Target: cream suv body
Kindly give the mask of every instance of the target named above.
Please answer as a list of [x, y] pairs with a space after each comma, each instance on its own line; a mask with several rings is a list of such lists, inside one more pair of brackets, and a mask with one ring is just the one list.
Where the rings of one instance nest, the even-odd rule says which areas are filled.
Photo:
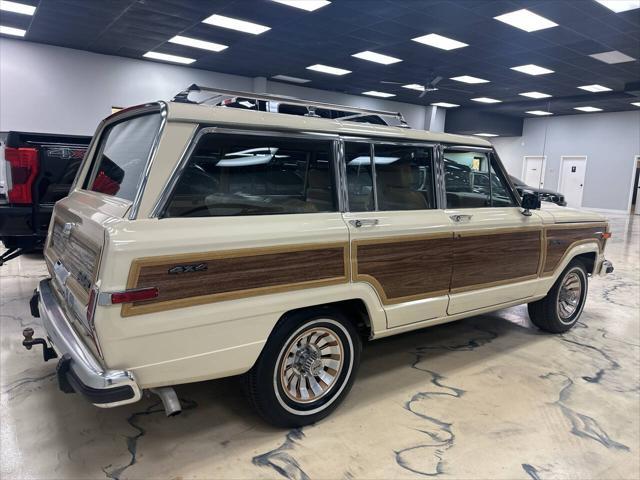
[[262, 415], [277, 425], [303, 425], [327, 415], [348, 392], [357, 369], [362, 342], [446, 322], [513, 305], [528, 303], [533, 322], [543, 329], [558, 332], [575, 325], [584, 305], [588, 274], [613, 270], [602, 256], [609, 227], [600, 215], [563, 208], [525, 211], [492, 146], [483, 139], [338, 120], [170, 102], [129, 108], [106, 119], [99, 127], [69, 196], [56, 205], [44, 256], [52, 279], [42, 281], [32, 303], [33, 314], [41, 315], [49, 340], [32, 339], [33, 332], [25, 332], [25, 346], [43, 342], [45, 357], [58, 356], [61, 389], [82, 393], [95, 405], [105, 407], [135, 402], [147, 388], [161, 395], [170, 414], [180, 409], [171, 385], [245, 374], [249, 397]]

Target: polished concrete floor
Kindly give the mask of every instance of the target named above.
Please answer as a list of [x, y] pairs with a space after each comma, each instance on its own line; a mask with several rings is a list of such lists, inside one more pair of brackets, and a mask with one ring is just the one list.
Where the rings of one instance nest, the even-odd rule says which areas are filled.
[[106, 411], [92, 406], [76, 395], [65, 395], [57, 390], [54, 362], [42, 363], [40, 350], [28, 352], [20, 345], [22, 328], [39, 324], [29, 314], [27, 301], [45, 270], [40, 256], [25, 256], [0, 268], [1, 318], [1, 479], [53, 478], [104, 479], [287, 478], [291, 479], [420, 478], [439, 475], [446, 478], [561, 479], [636, 479], [640, 477], [640, 251], [640, 216], [611, 216], [614, 235], [607, 248], [617, 270], [607, 279], [593, 279], [581, 323], [569, 333], [555, 336], [541, 333], [529, 324], [525, 307], [518, 307], [367, 344], [358, 378], [347, 400], [331, 417], [317, 425], [289, 431], [272, 428], [255, 415], [244, 400], [236, 378], [182, 386], [177, 389], [186, 409], [179, 417], [166, 418], [154, 396], [135, 404]]

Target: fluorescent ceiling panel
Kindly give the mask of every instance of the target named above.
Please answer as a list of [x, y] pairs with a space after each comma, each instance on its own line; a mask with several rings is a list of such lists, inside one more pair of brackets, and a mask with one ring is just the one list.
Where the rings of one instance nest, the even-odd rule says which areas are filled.
[[488, 104], [495, 103], [501, 103], [501, 100], [491, 98], [487, 97], [480, 97], [476, 98], [473, 98], [470, 100], [482, 103], [490, 103]]
[[591, 85], [580, 86], [577, 88], [587, 91], [596, 93], [601, 92], [610, 91], [613, 89], [598, 84], [595, 84]]
[[434, 106], [446, 108], [453, 108], [458, 107], [461, 105], [445, 102], [434, 102], [436, 103], [431, 103], [432, 106]]
[[521, 96], [529, 97], [530, 98], [539, 99], [552, 97], [552, 95], [540, 92], [534, 91], [530, 91], [532, 92], [525, 92], [518, 94]]
[[499, 135], [491, 133], [476, 133], [475, 136], [488, 137], [498, 137]]
[[487, 80], [471, 76], [465, 75], [462, 76], [452, 77], [450, 79], [455, 81], [472, 84], [486, 83], [490, 82]]
[[173, 55], [156, 52], [151, 51], [144, 54], [143, 57], [158, 60], [166, 61], [175, 63], [186, 64], [190, 64], [196, 61], [195, 59]]
[[534, 110], [532, 111], [526, 111], [525, 113], [533, 115], [540, 116], [553, 115], [553, 113], [545, 111], [539, 110]]
[[6, 0], [0, 0], [0, 10], [21, 14], [28, 15], [33, 15], [37, 7], [33, 6], [19, 3]]
[[361, 59], [386, 65], [397, 63], [403, 60], [394, 57], [381, 54], [369, 51], [364, 51], [351, 55], [354, 57]]
[[327, 0], [271, 0], [273, 1], [282, 4], [300, 9], [311, 12], [330, 4], [331, 2]]
[[618, 13], [640, 8], [640, 0], [596, 0], [597, 2], [616, 13]]
[[168, 41], [171, 43], [173, 43], [192, 47], [212, 51], [219, 52], [229, 47], [228, 46], [212, 42], [205, 41], [183, 36], [175, 36]]
[[597, 112], [602, 111], [602, 109], [590, 106], [586, 106], [582, 107], [576, 107], [573, 109], [585, 112]]
[[284, 75], [276, 75], [272, 77], [272, 79], [295, 83], [306, 83], [310, 82], [310, 80], [301, 78]]
[[497, 20], [528, 32], [532, 32], [557, 26], [558, 24], [548, 19], [526, 9], [522, 9], [494, 17]]
[[26, 30], [5, 26], [0, 25], [0, 34], [24, 37], [26, 33]]
[[362, 94], [366, 95], [383, 98], [387, 98], [397, 96], [394, 94], [377, 91], [367, 91]]
[[588, 55], [591, 57], [598, 60], [608, 64], [614, 64], [635, 61], [636, 59], [621, 52], [616, 50], [594, 54]]
[[532, 64], [523, 65], [514, 67], [511, 67], [512, 70], [531, 75], [540, 75], [554, 73], [554, 71], [549, 69]]
[[202, 21], [207, 24], [220, 27], [257, 35], [265, 32], [271, 29], [270, 27], [246, 21], [220, 15], [214, 14]]
[[415, 84], [409, 84], [407, 85], [403, 85], [402, 88], [413, 89], [411, 90], [421, 91], [421, 92], [425, 90], [425, 88], [423, 85]]
[[631, 102], [631, 105], [638, 106], [636, 107], [640, 107], [640, 102]]
[[427, 45], [445, 50], [451, 50], [468, 46], [468, 44], [446, 37], [436, 34], [432, 34], [425, 35], [423, 36], [414, 38], [411, 40]]
[[324, 73], [335, 75], [344, 75], [352, 72], [349, 70], [339, 68], [320, 64], [317, 64], [306, 67], [307, 69]]

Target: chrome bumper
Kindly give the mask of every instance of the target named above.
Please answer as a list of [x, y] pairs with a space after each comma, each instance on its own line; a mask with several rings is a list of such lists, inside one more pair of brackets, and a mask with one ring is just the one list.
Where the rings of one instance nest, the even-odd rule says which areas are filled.
[[602, 277], [606, 276], [606, 275], [611, 273], [615, 270], [614, 269], [612, 262], [608, 260], [603, 260], [600, 267], [599, 275]]
[[63, 310], [58, 303], [50, 285], [51, 279], [45, 279], [40, 282], [38, 289], [38, 308], [41, 319], [49, 339], [60, 358], [57, 369], [59, 382], [61, 389], [68, 392], [64, 387], [71, 387], [75, 392], [83, 394], [92, 403], [97, 406], [106, 408], [136, 402], [141, 398], [141, 391], [134, 378], [130, 372], [121, 370], [108, 370], [104, 369], [93, 353], [83, 342], [68, 321]]

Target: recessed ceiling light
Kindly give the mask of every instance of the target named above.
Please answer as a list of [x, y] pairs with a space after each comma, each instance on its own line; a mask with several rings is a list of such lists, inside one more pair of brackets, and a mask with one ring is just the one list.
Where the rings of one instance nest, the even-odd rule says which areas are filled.
[[499, 100], [487, 97], [480, 97], [476, 98], [473, 98], [470, 100], [482, 103], [501, 103], [501, 100]]
[[357, 58], [374, 62], [386, 65], [397, 63], [403, 60], [394, 57], [381, 54], [369, 51], [364, 51], [351, 55]]
[[211, 25], [257, 35], [265, 32], [271, 29], [270, 27], [246, 21], [220, 15], [214, 14], [202, 21]]
[[519, 94], [519, 95], [527, 97], [536, 99], [547, 98], [551, 97], [552, 95], [540, 92], [534, 91], [530, 91], [532, 92], [524, 92]]
[[36, 7], [6, 0], [0, 0], [0, 10], [21, 14], [28, 15], [33, 15], [36, 9]]
[[423, 36], [414, 38], [411, 40], [421, 43], [438, 48], [445, 50], [451, 50], [468, 46], [468, 44], [452, 39], [436, 34], [432, 34], [425, 35]]
[[539, 110], [535, 110], [531, 111], [526, 111], [525, 113], [533, 115], [539, 116], [554, 115], [552, 114], [554, 113], [545, 111]]
[[413, 89], [411, 90], [422, 91], [420, 92], [425, 91], [425, 87], [423, 85], [415, 84], [410, 84], [406, 85], [403, 85], [402, 88]]
[[308, 79], [303, 79], [301, 78], [284, 75], [276, 75], [272, 77], [272, 79], [296, 83], [307, 83], [311, 81]]
[[549, 69], [532, 64], [529, 64], [520, 66], [512, 67], [510, 69], [523, 73], [531, 75], [540, 75], [554, 73], [554, 71]]
[[26, 33], [26, 30], [5, 26], [0, 26], [0, 34], [24, 37]]
[[450, 79], [455, 81], [472, 84], [486, 83], [490, 82], [487, 80], [471, 76], [465, 75], [462, 76], [452, 77]]
[[597, 112], [602, 111], [602, 109], [590, 106], [586, 106], [582, 107], [576, 107], [573, 109], [585, 112]]
[[397, 96], [394, 94], [377, 91], [367, 91], [365, 92], [361, 92], [365, 95], [366, 95], [383, 98], [387, 98]]
[[498, 137], [499, 135], [491, 133], [476, 133], [473, 135], [477, 136], [486, 137]]
[[577, 88], [591, 92], [596, 92], [594, 93], [601, 92], [610, 91], [613, 89], [598, 84], [595, 84], [591, 85], [580, 86]]
[[640, 102], [631, 102], [631, 105], [638, 106], [636, 107], [640, 107]]
[[311, 12], [330, 4], [331, 2], [327, 0], [272, 0], [278, 3], [286, 5], [304, 10]]
[[526, 9], [522, 9], [494, 17], [497, 20], [528, 32], [536, 31], [557, 26], [557, 24], [545, 18]]
[[434, 106], [446, 108], [451, 108], [458, 107], [461, 105], [445, 102], [434, 102], [436, 103], [431, 103], [432, 106]]
[[183, 64], [190, 64], [196, 61], [195, 59], [173, 55], [156, 52], [151, 51], [144, 54], [143, 57], [171, 62]]
[[324, 73], [335, 75], [344, 75], [352, 72], [349, 70], [324, 65], [320, 64], [317, 64], [306, 67], [307, 69]]
[[617, 13], [640, 8], [640, 0], [595, 0], [599, 3], [609, 9]]
[[169, 42], [201, 49], [219, 52], [229, 47], [228, 46], [212, 42], [205, 41], [183, 36], [175, 36], [169, 40]]
[[594, 54], [588, 55], [593, 58], [601, 61], [608, 64], [614, 64], [635, 61], [636, 59], [621, 52], [616, 50], [611, 51]]

